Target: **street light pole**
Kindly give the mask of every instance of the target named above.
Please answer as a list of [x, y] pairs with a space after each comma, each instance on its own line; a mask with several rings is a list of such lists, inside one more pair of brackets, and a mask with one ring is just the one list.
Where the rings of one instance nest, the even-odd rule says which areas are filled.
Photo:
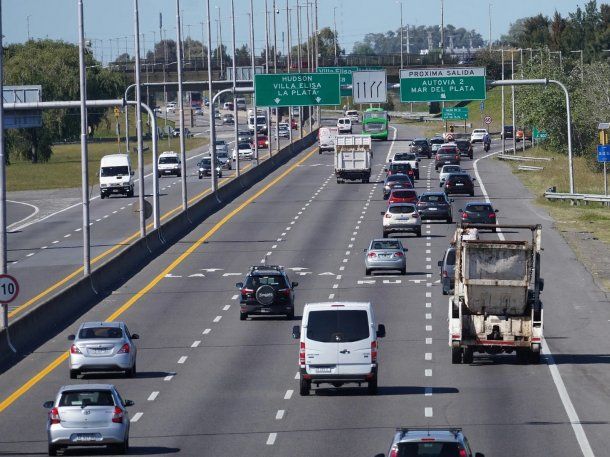
[[209, 146], [211, 161], [211, 174], [212, 192], [215, 193], [218, 187], [217, 174], [215, 173], [216, 163], [215, 142], [216, 138], [214, 112], [213, 93], [212, 70], [211, 45], [211, 21], [210, 0], [206, 0], [207, 8], [208, 45], [208, 54], [207, 58], [208, 68], [208, 80], [209, 102], [209, 113], [210, 135], [210, 141]]
[[235, 9], [234, 0], [231, 0], [232, 37], [232, 78], [233, 100], [234, 126], [235, 161], [236, 177], [240, 177], [240, 164], [239, 151], [238, 132], [239, 126], [238, 117], [238, 113], [235, 89], [236, 87], [236, 41], [235, 18]]
[[137, 144], [138, 166], [138, 174], [139, 180], [138, 184], [139, 200], [139, 208], [140, 236], [143, 238], [146, 234], [146, 218], [144, 176], [143, 138], [142, 123], [140, 72], [140, 53], [139, 30], [139, 15], [138, 0], [133, 0], [134, 12], [134, 25], [135, 63], [136, 105], [135, 109], [136, 113], [136, 128]]
[[[265, 0], [264, 7], [265, 5], [265, 70], [266, 74], [269, 74], [269, 19], [268, 4], [268, 0]], [[266, 130], [267, 134], [268, 144], [269, 157], [271, 157], [273, 147], [272, 143], [271, 126], [271, 108], [267, 106]], [[252, 76], [253, 81], [255, 76]]]
[[402, 2], [398, 2], [400, 6], [400, 69], [404, 68], [403, 53], [403, 4]]
[[[440, 46], [441, 54], [441, 64], [444, 65], [444, 46], [445, 42], [444, 37], [444, 0], [441, 0], [441, 28], [440, 32], [441, 38]], [[444, 102], [443, 105], [444, 107]]]
[[337, 7], [335, 6], [333, 9], [333, 16], [334, 36], [333, 34], [334, 41], [334, 63], [335, 67], [338, 63], [337, 52], [337, 37], [336, 16], [336, 11]]
[[491, 16], [492, 5], [493, 4], [489, 3], [488, 7], [489, 29], [489, 41], [488, 45], [490, 52], [492, 48], [492, 14]]
[[[183, 211], [188, 210], [188, 204], [187, 185], [186, 181], [187, 177], [186, 162], [185, 140], [184, 127], [184, 111], [183, 88], [183, 77], [182, 73], [183, 61], [183, 54], [182, 31], [181, 23], [180, 0], [176, 0], [176, 18], [177, 40], [176, 44], [177, 62], [178, 92], [179, 123], [180, 133], [179, 143], [180, 143], [181, 177], [182, 197], [182, 203]], [[215, 169], [212, 169], [212, 175]], [[157, 180], [157, 177], [152, 178]]]
[[[255, 76], [255, 53], [254, 30], [254, 11], [253, 0], [250, 0], [250, 34], [251, 56], [251, 69], [252, 79], [254, 82]], [[253, 115], [253, 124], [254, 130], [253, 134], [254, 150], [255, 162], [257, 166], [259, 163], [258, 138], [258, 111], [256, 105], [256, 98], [255, 94], [252, 95]]]

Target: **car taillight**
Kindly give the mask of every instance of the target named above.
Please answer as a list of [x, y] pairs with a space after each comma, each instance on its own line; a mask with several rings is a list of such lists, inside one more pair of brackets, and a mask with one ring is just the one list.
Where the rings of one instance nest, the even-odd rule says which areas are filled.
[[130, 352], [130, 348], [128, 344], [126, 342], [117, 353], [121, 354], [125, 354]]
[[487, 216], [490, 218], [495, 218], [495, 213], [491, 213]]
[[394, 257], [400, 258], [404, 256], [405, 255], [401, 252], [396, 252], [395, 254], [394, 252]]
[[460, 155], [458, 153], [455, 157], [456, 160], [459, 160], [460, 159]]
[[114, 423], [123, 423], [124, 412], [123, 411], [120, 407], [116, 406], [115, 406], [113, 414], [112, 421]]
[[54, 407], [49, 411], [49, 419], [51, 424], [59, 424], [61, 421], [59, 414], [58, 408]]
[[246, 296], [255, 292], [253, 291], [255, 290], [251, 289], [244, 288], [240, 291], [242, 295], [246, 295]]
[[398, 457], [398, 449], [395, 445], [390, 451], [388, 457]]
[[78, 347], [74, 344], [72, 344], [70, 348], [70, 353], [73, 354], [80, 354], [82, 353]]
[[376, 341], [372, 341], [371, 344], [371, 359], [372, 363], [376, 363], [377, 359], [377, 345]]
[[385, 218], [390, 218], [393, 216], [389, 213], [386, 213]]
[[370, 252], [368, 255], [369, 258], [376, 258], [377, 256], [378, 255], [374, 252]]
[[465, 449], [459, 449], [459, 457], [468, 457]]
[[305, 348], [306, 350], [305, 342], [301, 342], [300, 344], [299, 361], [300, 365], [305, 365]]
[[285, 296], [290, 296], [290, 289], [288, 288], [284, 288], [286, 289], [279, 289], [278, 292], [279, 293]]
[[413, 212], [415, 213], [412, 213], [412, 217], [415, 218], [419, 218], [419, 214], [417, 212]]
[[448, 276], [448, 274], [446, 270], [443, 270], [442, 275], [443, 278], [447, 278]]
[[463, 213], [462, 214], [462, 219], [466, 219], [468, 218], [468, 214], [465, 212]]

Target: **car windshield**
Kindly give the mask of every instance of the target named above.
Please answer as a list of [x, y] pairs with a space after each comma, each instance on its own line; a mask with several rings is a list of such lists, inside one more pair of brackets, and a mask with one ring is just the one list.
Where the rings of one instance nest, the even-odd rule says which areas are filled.
[[468, 149], [469, 147], [469, 142], [465, 141], [460, 141], [456, 142], [458, 148], [463, 149]]
[[440, 442], [419, 442], [399, 443], [397, 457], [460, 457], [460, 449], [458, 443], [452, 442]]
[[179, 161], [177, 157], [173, 156], [168, 156], [166, 157], [160, 157], [159, 160], [159, 164], [175, 164], [179, 163]]
[[219, 158], [228, 158], [228, 153], [225, 151], [217, 151], [216, 153], [216, 157]]
[[473, 133], [478, 134], [483, 134], [487, 133], [487, 131], [482, 129], [477, 129], [473, 130]]
[[457, 150], [457, 148], [455, 147], [442, 147], [444, 148], [440, 148], [438, 151], [439, 154], [444, 155], [442, 154], [451, 155], [456, 154]]
[[242, 150], [251, 149], [251, 147], [249, 143], [239, 143], [238, 148]]
[[397, 240], [379, 240], [372, 242], [370, 250], [371, 249], [375, 250], [386, 249], [401, 249], [401, 245], [399, 241]]
[[115, 327], [93, 327], [89, 328], [84, 328], [80, 330], [79, 335], [79, 339], [119, 339], [123, 337], [123, 333], [121, 328]]
[[200, 167], [210, 167], [211, 165], [211, 159], [209, 158], [205, 159], [202, 159], [199, 164]]
[[414, 191], [410, 190], [395, 190], [393, 191], [392, 192], [392, 197], [403, 198], [416, 198], [418, 194]]
[[442, 144], [446, 141], [442, 138], [432, 138], [430, 141], [430, 143], [435, 144]]
[[425, 146], [429, 143], [425, 140], [416, 140], [412, 142], [414, 143], [412, 144], [419, 146]]
[[249, 276], [246, 282], [246, 288], [252, 289], [256, 289], [263, 285], [268, 285], [274, 287], [275, 289], [282, 288], [287, 288], [285, 277], [279, 274], [275, 274], [273, 275], [255, 275]]
[[388, 211], [389, 213], [394, 214], [410, 214], [414, 212], [415, 212], [415, 207], [411, 205], [398, 205], [394, 206], [389, 206]]
[[101, 176], [104, 177], [109, 177], [123, 175], [127, 175], [128, 173], [128, 167], [126, 166], [112, 166], [110, 167], [102, 167], [101, 170]]
[[329, 310], [327, 311], [314, 311], [310, 312], [307, 326], [307, 338], [311, 340], [325, 343], [336, 342], [353, 342], [362, 340], [368, 338], [370, 333], [368, 318], [366, 310], [345, 310], [341, 311]]
[[446, 203], [446, 201], [444, 195], [423, 195], [420, 199], [420, 201], [424, 202], [437, 203]]
[[472, 204], [474, 205], [469, 205], [466, 207], [466, 211], [471, 212], [491, 212], [494, 210], [488, 205], [484, 205]]
[[74, 406], [78, 407], [93, 406], [114, 406], [114, 400], [111, 391], [107, 390], [84, 390], [80, 391], [70, 391], [62, 393], [58, 407], [67, 407]]
[[357, 115], [359, 113], [356, 111], [348, 111], [347, 110], [346, 115], [351, 116]]
[[467, 175], [451, 175], [448, 177], [448, 181], [455, 182], [465, 183], [469, 183], [470, 181], [470, 177]]
[[217, 146], [221, 145], [224, 146], [226, 145], [226, 141], [222, 140], [217, 140], [216, 142], [215, 140], [215, 145]]

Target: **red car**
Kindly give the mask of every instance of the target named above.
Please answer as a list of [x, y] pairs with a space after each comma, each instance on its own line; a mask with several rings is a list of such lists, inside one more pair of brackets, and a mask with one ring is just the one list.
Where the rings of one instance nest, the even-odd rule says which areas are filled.
[[269, 147], [269, 141], [267, 136], [265, 135], [258, 135], [257, 137], [258, 149], [265, 149]]
[[388, 200], [388, 204], [397, 203], [417, 203], [418, 199], [417, 193], [415, 190], [399, 189], [393, 189], [391, 192]]
[[298, 124], [296, 120], [296, 119], [292, 118], [294, 119], [291, 119], [291, 127], [293, 130], [297, 130], [298, 128]]

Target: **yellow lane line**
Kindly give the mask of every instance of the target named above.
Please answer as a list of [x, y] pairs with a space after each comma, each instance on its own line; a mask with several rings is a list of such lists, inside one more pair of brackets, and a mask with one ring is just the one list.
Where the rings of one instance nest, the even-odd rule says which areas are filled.
[[[10, 319], [35, 304], [41, 299], [81, 274], [83, 271], [83, 266], [79, 268], [41, 292], [28, 300], [8, 313]], [[131, 235], [97, 256], [90, 261], [92, 265], [107, 257], [121, 248], [129, 244], [139, 237], [140, 233], [139, 230]], [[160, 220], [162, 221], [170, 217], [174, 214], [182, 210], [182, 204], [168, 211], [161, 216]], [[212, 189], [208, 189], [192, 197], [188, 202], [189, 205], [210, 193]], [[222, 185], [228, 181], [236, 178], [234, 177], [228, 177], [222, 179], [219, 184]], [[241, 170], [243, 172], [252, 167], [252, 162]], [[153, 227], [153, 223], [147, 224], [147, 231]], [[262, 158], [265, 160], [266, 156]]]
[[[197, 249], [220, 229], [224, 225], [236, 215], [271, 188], [281, 181], [301, 164], [311, 157], [318, 150], [315, 148], [305, 156], [282, 173], [226, 215], [183, 253], [173, 261], [160, 273], [151, 281], [114, 312], [105, 319], [105, 321], [114, 321], [129, 309], [159, 283], [164, 278], [183, 262]], [[11, 405], [50, 373], [63, 362], [68, 359], [69, 354], [67, 350], [60, 355], [44, 368], [28, 380], [0, 403], [0, 413], [7, 409]]]

